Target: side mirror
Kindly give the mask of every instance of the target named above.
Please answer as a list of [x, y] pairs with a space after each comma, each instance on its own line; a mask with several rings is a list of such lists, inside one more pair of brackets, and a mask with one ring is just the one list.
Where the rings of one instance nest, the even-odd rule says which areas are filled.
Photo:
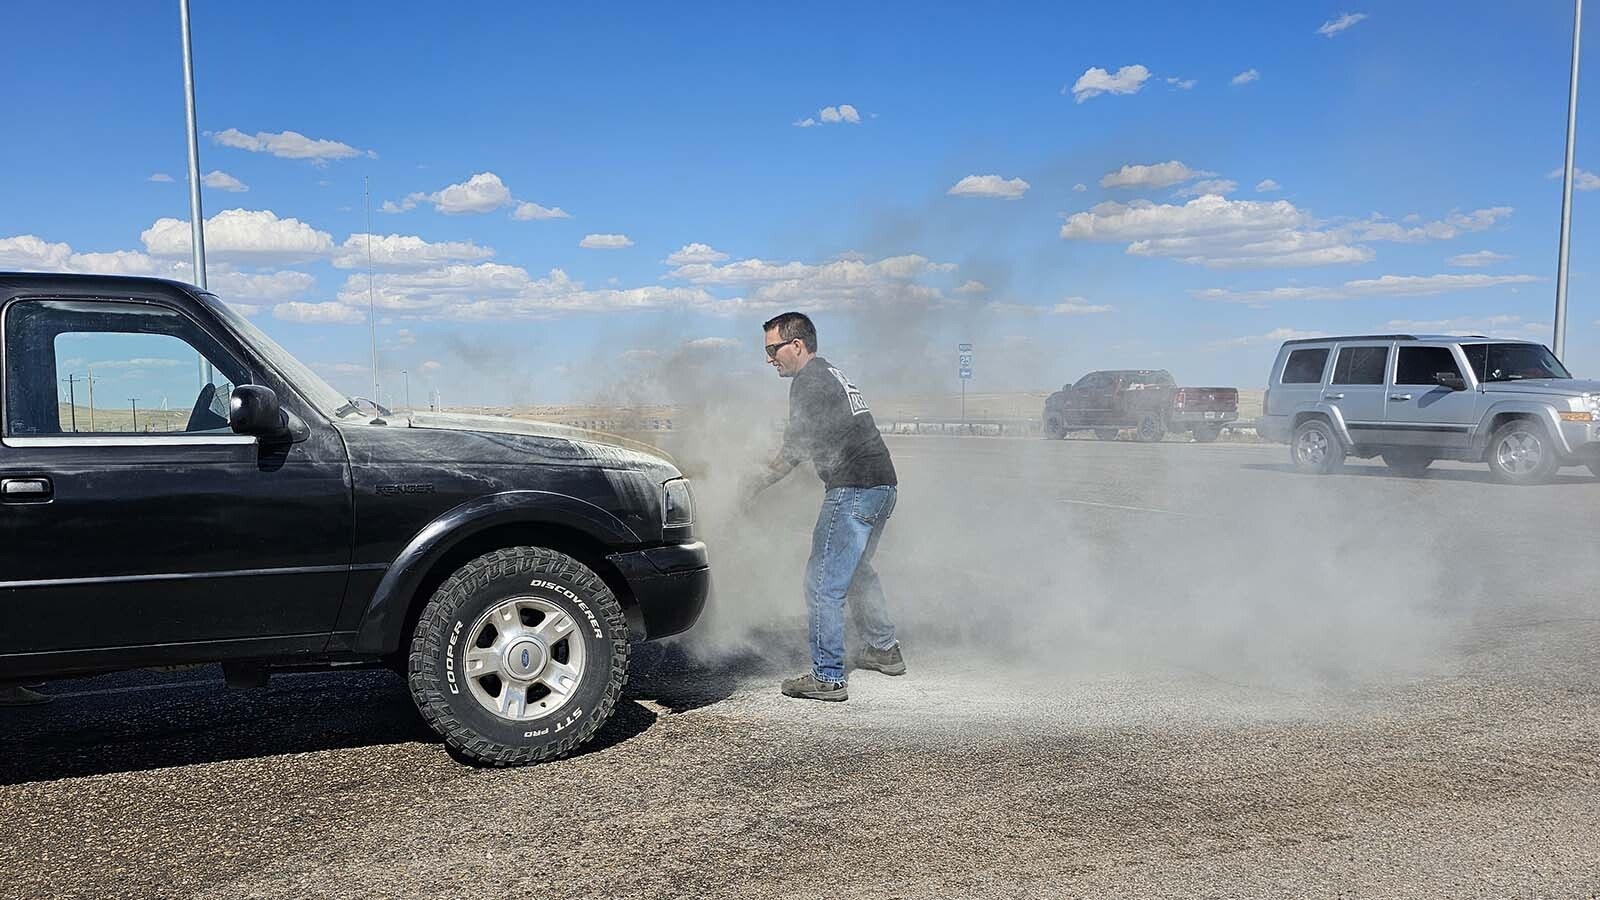
[[291, 432], [287, 414], [281, 407], [274, 391], [263, 385], [238, 385], [231, 394], [229, 404], [229, 427], [237, 434], [255, 436], [263, 439], [288, 438]]
[[1455, 372], [1442, 372], [1436, 374], [1436, 380], [1439, 385], [1446, 387], [1453, 391], [1461, 391], [1466, 389], [1466, 383], [1463, 376]]

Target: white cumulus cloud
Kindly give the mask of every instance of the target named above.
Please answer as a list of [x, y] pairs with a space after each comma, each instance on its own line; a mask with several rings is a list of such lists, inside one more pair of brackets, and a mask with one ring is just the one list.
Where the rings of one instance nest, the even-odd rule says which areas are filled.
[[1227, 179], [1204, 179], [1188, 185], [1176, 192], [1178, 196], [1194, 197], [1210, 194], [1225, 196], [1236, 191], [1238, 187], [1237, 182]]
[[307, 324], [333, 324], [352, 325], [366, 323], [366, 313], [358, 307], [337, 302], [308, 303], [304, 302], [288, 302], [275, 305], [272, 310], [273, 317], [286, 321]]
[[664, 261], [667, 265], [678, 266], [699, 263], [711, 263], [720, 262], [728, 259], [729, 255], [719, 251], [704, 243], [689, 243], [668, 256]]
[[1231, 84], [1236, 86], [1250, 83], [1259, 80], [1260, 74], [1256, 69], [1252, 68], [1239, 73], [1231, 79]]
[[[429, 242], [418, 236], [391, 234], [370, 236], [370, 250], [372, 266], [376, 269], [414, 269], [427, 268], [451, 261], [478, 261], [493, 257], [494, 249], [478, 245], [471, 241], [447, 242]], [[357, 233], [349, 236], [335, 252], [332, 262], [335, 267], [347, 269], [365, 268], [368, 264], [369, 234]]]
[[[1139, 92], [1151, 75], [1145, 66], [1136, 64], [1121, 67], [1114, 74], [1103, 68], [1093, 67], [1086, 70], [1070, 88], [1076, 102], [1080, 104], [1091, 98], [1105, 93], [1122, 95], [1133, 94]], [[1070, 89], [1064, 87], [1061, 93], [1067, 93]]]
[[860, 124], [861, 120], [860, 114], [856, 107], [850, 104], [841, 104], [837, 106], [830, 106], [820, 109], [815, 117], [807, 117], [793, 123], [796, 127], [808, 128], [826, 124]]
[[1326, 36], [1330, 39], [1367, 18], [1365, 13], [1346, 13], [1337, 18], [1326, 22], [1318, 28], [1317, 33]]
[[1451, 257], [1448, 261], [1451, 265], [1461, 267], [1482, 267], [1508, 261], [1514, 257], [1488, 250], [1483, 250], [1475, 252], [1462, 254]]
[[[305, 262], [329, 256], [333, 251], [332, 237], [295, 218], [280, 218], [270, 210], [231, 209], [220, 212], [205, 222], [205, 242], [208, 260], [256, 265]], [[185, 257], [191, 254], [190, 223], [185, 220], [163, 217], [141, 233], [141, 239], [148, 252], [158, 257]]]
[[300, 133], [288, 130], [279, 133], [259, 132], [251, 136], [232, 127], [224, 131], [210, 135], [215, 143], [222, 146], [269, 154], [276, 157], [292, 159], [303, 159], [320, 162], [364, 156], [375, 158], [376, 152], [364, 151], [338, 141], [310, 138]]
[[587, 234], [579, 243], [580, 248], [597, 249], [622, 249], [633, 245], [633, 241], [624, 234]]
[[148, 182], [170, 183], [175, 180], [168, 174], [158, 172], [150, 175], [147, 179]]
[[981, 294], [988, 292], [988, 287], [983, 282], [975, 280], [968, 280], [954, 290], [960, 294]]
[[1371, 297], [1422, 296], [1533, 283], [1543, 279], [1532, 275], [1495, 276], [1474, 274], [1438, 274], [1427, 276], [1384, 275], [1378, 278], [1352, 280], [1336, 286], [1318, 287], [1293, 286], [1262, 290], [1236, 291], [1224, 289], [1209, 289], [1190, 292], [1197, 299], [1256, 305], [1285, 301], [1316, 300], [1345, 300]]
[[1064, 301], [1053, 306], [1051, 312], [1058, 315], [1084, 315], [1099, 314], [1114, 311], [1114, 307], [1110, 305], [1090, 304], [1081, 297], [1067, 297]]
[[[1600, 177], [1593, 173], [1575, 167], [1573, 188], [1580, 191], [1592, 191], [1600, 188]], [[1560, 168], [1550, 171], [1548, 178], [1557, 179], [1564, 177], [1564, 170]]]
[[215, 170], [202, 176], [202, 183], [205, 187], [230, 192], [247, 192], [250, 188], [235, 177], [219, 170]]
[[1167, 77], [1165, 82], [1177, 89], [1187, 91], [1195, 87], [1198, 83], [1196, 79], [1182, 79], [1175, 77]]
[[947, 194], [953, 196], [991, 198], [1014, 200], [1021, 199], [1030, 188], [1030, 183], [1020, 178], [1005, 179], [998, 175], [970, 175], [963, 178], [948, 190]]
[[548, 208], [534, 202], [520, 202], [512, 213], [513, 218], [521, 221], [538, 220], [567, 219], [573, 218], [570, 214], [560, 207]]
[[1118, 170], [1102, 177], [1099, 182], [1102, 187], [1126, 189], [1153, 189], [1167, 187], [1187, 181], [1193, 178], [1215, 174], [1208, 172], [1193, 170], [1180, 161], [1172, 160], [1167, 162], [1148, 165], [1139, 164], [1125, 165]]
[[1255, 187], [1255, 190], [1262, 193], [1279, 191], [1281, 188], [1277, 182], [1270, 178], [1259, 181]]

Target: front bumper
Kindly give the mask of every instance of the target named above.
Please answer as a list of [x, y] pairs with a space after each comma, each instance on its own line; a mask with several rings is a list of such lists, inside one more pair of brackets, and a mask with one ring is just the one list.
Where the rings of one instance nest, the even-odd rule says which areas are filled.
[[630, 630], [635, 641], [654, 640], [680, 633], [693, 626], [703, 611], [710, 587], [710, 572], [705, 544], [698, 541], [614, 554], [607, 557], [626, 581], [635, 603], [637, 615], [630, 615]]
[[1561, 439], [1564, 445], [1558, 448], [1564, 458], [1577, 464], [1585, 464], [1600, 458], [1600, 422], [1575, 422], [1561, 421], [1560, 426]]

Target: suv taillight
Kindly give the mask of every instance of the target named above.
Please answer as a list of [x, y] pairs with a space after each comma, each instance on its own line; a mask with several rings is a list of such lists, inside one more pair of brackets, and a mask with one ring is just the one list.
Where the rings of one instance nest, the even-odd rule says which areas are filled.
[[1174, 401], [1174, 405], [1177, 407], [1181, 407], [1185, 405], [1186, 399], [1186, 391], [1183, 389], [1179, 389], [1176, 393]]

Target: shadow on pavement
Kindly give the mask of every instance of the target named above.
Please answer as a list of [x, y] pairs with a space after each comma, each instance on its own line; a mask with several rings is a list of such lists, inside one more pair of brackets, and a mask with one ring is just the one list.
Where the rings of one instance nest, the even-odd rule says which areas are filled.
[[[442, 744], [418, 714], [403, 679], [384, 669], [274, 674], [265, 690], [226, 689], [218, 666], [208, 666], [174, 673], [136, 671], [51, 683], [41, 690], [54, 701], [40, 706], [0, 707], [0, 785], [4, 785], [311, 752], [410, 743]], [[738, 663], [705, 667], [677, 647], [637, 646], [629, 685], [610, 718], [577, 755], [601, 751], [626, 742], [650, 730], [658, 714], [642, 701], [652, 701], [675, 713], [710, 706], [732, 695], [742, 668]]]
[[[1356, 464], [1343, 466], [1339, 471], [1329, 476], [1305, 476], [1310, 477], [1351, 477], [1391, 479], [1401, 481], [1441, 481], [1500, 485], [1487, 469], [1440, 468], [1430, 467], [1419, 477], [1401, 475], [1383, 465], [1368, 465]], [[1241, 467], [1248, 470], [1298, 474], [1291, 463], [1246, 463]], [[1595, 483], [1596, 479], [1587, 473], [1583, 475], [1558, 473], [1549, 483], [1556, 484], [1576, 484]]]

